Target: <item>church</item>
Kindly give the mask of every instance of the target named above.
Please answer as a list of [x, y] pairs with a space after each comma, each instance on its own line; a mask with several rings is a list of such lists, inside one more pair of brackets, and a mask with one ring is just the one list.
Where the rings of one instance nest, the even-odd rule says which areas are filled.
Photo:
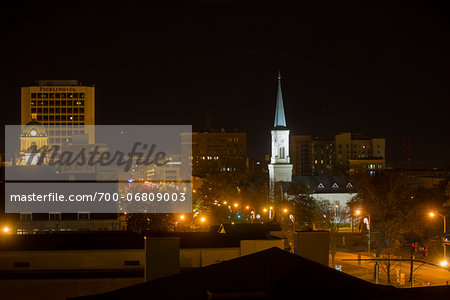
[[279, 191], [284, 199], [290, 199], [285, 192], [291, 182], [297, 183], [301, 182], [305, 183], [314, 191], [313, 198], [320, 201], [328, 201], [331, 205], [336, 205], [341, 209], [345, 209], [349, 200], [356, 195], [354, 192], [354, 184], [345, 176], [293, 176], [293, 164], [291, 163], [290, 148], [290, 131], [287, 127], [281, 84], [281, 75], [279, 72], [278, 77], [278, 87], [276, 101], [274, 124], [271, 133], [271, 152], [270, 163], [268, 164], [269, 178], [269, 197], [272, 202], [275, 198], [276, 183], [280, 183], [281, 190]]
[[278, 88], [275, 112], [274, 127], [271, 131], [271, 153], [270, 164], [268, 165], [269, 175], [269, 189], [271, 198], [273, 199], [275, 186], [276, 182], [292, 182], [292, 175], [293, 165], [290, 163], [289, 148], [290, 131], [286, 126], [286, 122], [281, 85], [281, 76], [279, 72], [278, 77]]

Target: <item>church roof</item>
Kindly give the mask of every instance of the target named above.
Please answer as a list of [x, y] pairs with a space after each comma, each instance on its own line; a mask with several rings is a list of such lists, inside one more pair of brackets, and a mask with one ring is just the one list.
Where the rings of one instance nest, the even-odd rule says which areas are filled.
[[286, 122], [284, 109], [282, 93], [281, 86], [281, 76], [279, 72], [278, 77], [278, 87], [277, 98], [275, 114], [274, 126], [275, 128], [280, 127], [286, 127]]
[[354, 187], [354, 183], [347, 178], [343, 176], [293, 176], [291, 181], [296, 183], [303, 182], [307, 184], [315, 193], [351, 193], [355, 192]]

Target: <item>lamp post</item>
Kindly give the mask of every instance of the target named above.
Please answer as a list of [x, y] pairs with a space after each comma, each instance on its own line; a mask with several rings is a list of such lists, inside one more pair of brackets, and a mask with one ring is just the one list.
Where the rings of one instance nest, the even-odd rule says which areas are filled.
[[[429, 215], [431, 217], [435, 217], [437, 215], [441, 216], [443, 219], [443, 232], [444, 236], [446, 235], [447, 231], [446, 220], [446, 216], [437, 212], [430, 212]], [[447, 263], [446, 246], [445, 241], [443, 241], [443, 262]]]
[[[368, 225], [367, 223], [368, 231], [368, 253], [370, 256], [371, 248], [371, 217], [369, 212], [368, 217]], [[357, 216], [361, 215], [361, 209], [357, 209], [355, 212], [355, 213]]]

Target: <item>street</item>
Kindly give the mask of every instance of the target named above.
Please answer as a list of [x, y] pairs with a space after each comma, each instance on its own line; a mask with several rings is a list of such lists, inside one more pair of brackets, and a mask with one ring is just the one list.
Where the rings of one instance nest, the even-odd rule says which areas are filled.
[[[342, 261], [345, 259], [358, 259], [358, 254], [361, 254], [361, 259], [368, 259], [373, 257], [367, 255], [367, 252], [336, 252], [335, 261], [335, 265], [341, 265], [343, 272], [367, 281], [374, 282], [374, 268], [375, 262], [369, 261]], [[448, 285], [450, 282], [450, 272], [446, 269], [418, 263], [414, 263], [414, 287], [425, 286]], [[410, 287], [409, 277], [410, 275], [410, 263], [405, 261], [400, 262], [396, 261], [391, 261], [391, 285], [399, 287]], [[382, 284], [387, 284], [387, 273], [380, 262], [379, 283]], [[392, 257], [393, 259], [398, 257]]]

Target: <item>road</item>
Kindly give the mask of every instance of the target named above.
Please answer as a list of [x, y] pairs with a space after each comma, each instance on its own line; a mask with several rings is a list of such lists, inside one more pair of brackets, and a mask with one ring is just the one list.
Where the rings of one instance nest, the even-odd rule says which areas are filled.
[[[358, 259], [358, 254], [361, 254], [362, 259], [374, 258], [367, 255], [367, 252], [337, 252], [335, 258], [335, 265], [341, 265], [343, 272], [367, 281], [374, 282], [374, 268], [375, 262], [367, 261], [343, 261], [343, 259]], [[450, 271], [447, 269], [416, 263], [414, 265], [414, 286], [428, 286], [443, 285], [450, 284]], [[410, 263], [405, 261], [400, 262], [392, 261], [391, 264], [391, 284], [400, 287], [410, 287], [409, 277], [410, 275]], [[387, 284], [387, 273], [381, 265], [379, 275], [379, 284]]]

